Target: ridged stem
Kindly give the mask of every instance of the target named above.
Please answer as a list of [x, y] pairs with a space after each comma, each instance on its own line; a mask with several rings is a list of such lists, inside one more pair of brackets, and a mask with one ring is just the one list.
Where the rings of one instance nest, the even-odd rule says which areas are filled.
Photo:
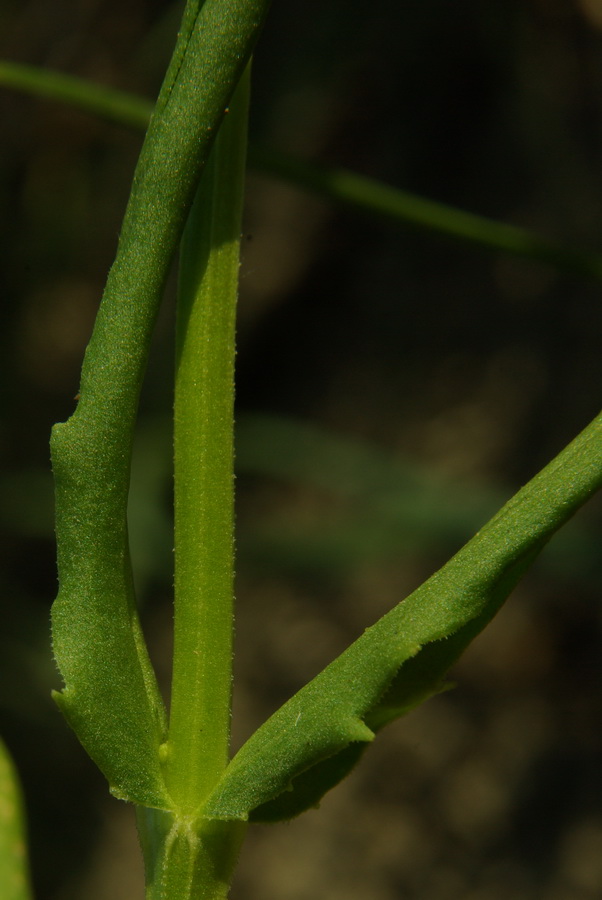
[[233, 567], [233, 427], [235, 326], [248, 104], [248, 73], [245, 73], [223, 122], [187, 225], [182, 247], [178, 309], [174, 435], [175, 471], [175, 619], [173, 678], [166, 777], [169, 791], [179, 809], [193, 815], [222, 774], [228, 761], [230, 730], [232, 663]]

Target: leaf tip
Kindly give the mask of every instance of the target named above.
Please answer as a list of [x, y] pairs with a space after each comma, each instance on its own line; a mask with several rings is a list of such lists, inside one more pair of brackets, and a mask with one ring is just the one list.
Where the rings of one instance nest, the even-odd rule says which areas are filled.
[[355, 742], [368, 743], [373, 741], [375, 737], [375, 732], [360, 718], [353, 718], [348, 724], [346, 731], [346, 737], [351, 742]]
[[51, 696], [53, 700], [56, 704], [59, 709], [64, 713], [68, 702], [66, 695], [68, 689], [64, 688], [61, 690], [51, 690]]

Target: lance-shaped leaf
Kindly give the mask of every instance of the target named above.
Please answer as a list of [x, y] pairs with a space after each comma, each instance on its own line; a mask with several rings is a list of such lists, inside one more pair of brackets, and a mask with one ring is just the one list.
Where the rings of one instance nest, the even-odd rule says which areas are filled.
[[504, 507], [469, 543], [417, 590], [365, 632], [348, 649], [282, 707], [242, 746], [204, 807], [204, 815], [219, 818], [268, 820], [287, 819], [316, 804], [322, 795], [348, 773], [378, 729], [445, 687], [445, 673], [471, 640], [487, 624], [551, 536], [602, 483], [602, 416], [598, 416], [570, 445], [516, 495]]
[[161, 767], [161, 745], [165, 738], [165, 715], [139, 625], [134, 600], [129, 559], [126, 512], [133, 427], [151, 335], [165, 281], [198, 180], [234, 88], [251, 53], [270, 0], [189, 0], [178, 42], [140, 156], [118, 246], [83, 367], [79, 405], [71, 419], [53, 428], [52, 455], [56, 487], [56, 520], [60, 590], [53, 609], [53, 649], [66, 686], [56, 699], [89, 754], [102, 769], [115, 795], [149, 807], [171, 808]]

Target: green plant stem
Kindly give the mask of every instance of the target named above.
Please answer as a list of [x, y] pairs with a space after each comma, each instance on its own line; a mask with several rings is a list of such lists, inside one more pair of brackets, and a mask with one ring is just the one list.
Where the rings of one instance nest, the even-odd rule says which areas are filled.
[[545, 263], [560, 269], [602, 281], [602, 256], [548, 240], [531, 231], [459, 209], [390, 186], [344, 169], [318, 165], [287, 154], [261, 147], [252, 147], [249, 154], [250, 163], [257, 169], [286, 180], [315, 193], [335, 200], [339, 203], [374, 214], [393, 221], [428, 230], [481, 247]]
[[232, 876], [246, 828], [245, 823], [229, 821], [225, 822], [185, 816], [175, 813], [138, 807], [137, 812], [137, 821], [145, 862], [146, 900], [223, 900], [227, 897]]
[[[282, 179], [334, 202], [401, 224], [431, 231], [484, 248], [537, 261], [580, 276], [602, 281], [602, 256], [597, 253], [570, 247], [547, 239], [531, 231], [433, 201], [343, 169], [318, 165], [294, 156], [266, 148], [250, 146], [249, 165], [271, 176]], [[121, 91], [92, 84], [82, 79], [30, 66], [0, 60], [0, 84], [37, 95], [64, 102], [129, 127], [146, 128], [153, 106], [149, 101]]]
[[154, 104], [147, 100], [130, 93], [103, 86], [87, 80], [49, 69], [4, 60], [0, 60], [0, 84], [6, 87], [25, 92], [36, 96], [63, 103], [101, 117], [109, 121], [143, 130], [148, 127]]
[[177, 314], [174, 443], [175, 469], [175, 610], [174, 651], [169, 738], [165, 748], [165, 778], [175, 811], [139, 809], [137, 821], [145, 858], [147, 900], [216, 900], [227, 896], [231, 875], [246, 826], [239, 822], [212, 822], [198, 813], [203, 802], [220, 779], [229, 761], [231, 701], [234, 561], [233, 536], [233, 427], [235, 322], [248, 115], [249, 73], [247, 68], [232, 99], [199, 186], [182, 240]]
[[233, 550], [233, 453], [234, 339], [248, 111], [248, 73], [244, 74], [219, 133], [188, 222], [182, 246], [177, 336], [174, 436], [175, 462], [175, 636], [167, 780], [170, 791], [182, 811], [194, 812], [226, 768], [229, 753], [232, 664]]

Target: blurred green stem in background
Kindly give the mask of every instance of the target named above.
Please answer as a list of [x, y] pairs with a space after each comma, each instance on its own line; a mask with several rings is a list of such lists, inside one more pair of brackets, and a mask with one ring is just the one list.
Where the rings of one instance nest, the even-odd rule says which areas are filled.
[[[276, 150], [250, 146], [249, 163], [253, 168], [296, 185], [330, 200], [395, 222], [431, 231], [488, 249], [542, 262], [563, 271], [602, 281], [602, 255], [557, 243], [528, 230], [497, 221], [412, 194], [344, 169], [319, 165]], [[125, 92], [91, 83], [86, 80], [37, 67], [0, 60], [0, 84], [5, 86], [66, 103], [114, 122], [143, 130], [147, 127], [153, 106], [150, 101]]]
[[4, 743], [0, 740], [0, 885], [2, 889], [2, 900], [28, 900], [32, 897], [29, 881], [21, 792], [15, 769]]

